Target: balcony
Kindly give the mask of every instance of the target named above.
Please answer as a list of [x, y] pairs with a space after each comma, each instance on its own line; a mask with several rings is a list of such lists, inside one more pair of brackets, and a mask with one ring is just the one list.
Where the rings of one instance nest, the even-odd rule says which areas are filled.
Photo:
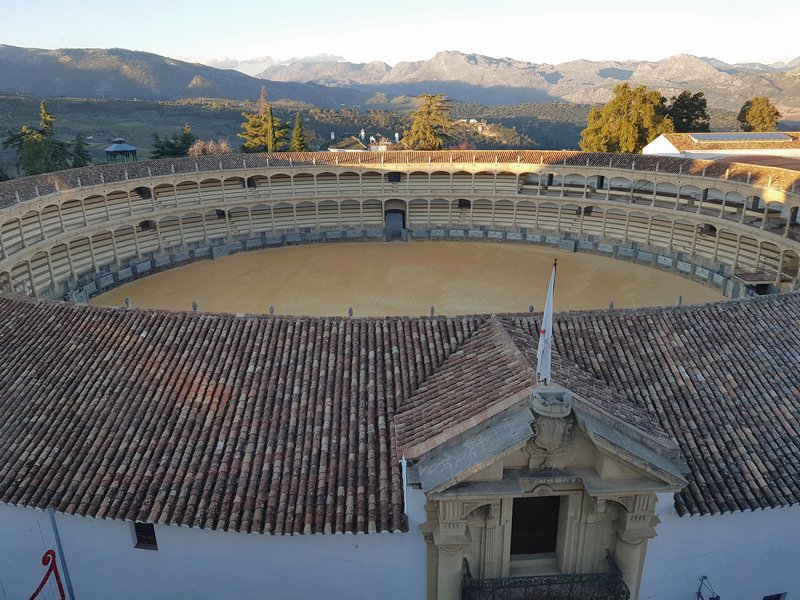
[[472, 577], [468, 563], [464, 560], [464, 570], [462, 586], [462, 600], [630, 600], [630, 592], [622, 577], [621, 572], [609, 554], [609, 571], [605, 573], [577, 574], [566, 574], [502, 578], [477, 580]]

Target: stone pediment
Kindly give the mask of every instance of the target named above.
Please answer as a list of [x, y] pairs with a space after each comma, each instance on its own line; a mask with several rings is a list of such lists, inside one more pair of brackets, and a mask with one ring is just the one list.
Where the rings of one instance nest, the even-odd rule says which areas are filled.
[[[629, 475], [616, 475], [622, 486], [655, 491], [679, 489], [685, 485], [683, 474], [684, 466], [675, 443], [640, 430], [616, 417], [593, 408], [590, 403], [559, 386], [532, 389], [527, 397], [421, 455], [412, 465], [413, 482], [419, 484], [426, 494], [484, 495], [489, 494], [512, 495], [531, 492], [535, 486], [553, 482], [582, 481], [597, 488], [612, 489], [619, 486], [597, 484], [605, 477], [595, 469], [587, 468], [585, 456], [573, 464], [560, 459], [557, 468], [553, 464], [556, 456], [577, 452], [587, 454], [586, 448], [576, 450], [573, 438], [577, 431], [602, 460], [611, 460], [618, 464], [615, 472]], [[527, 457], [527, 469], [503, 469], [503, 458], [516, 453]]]

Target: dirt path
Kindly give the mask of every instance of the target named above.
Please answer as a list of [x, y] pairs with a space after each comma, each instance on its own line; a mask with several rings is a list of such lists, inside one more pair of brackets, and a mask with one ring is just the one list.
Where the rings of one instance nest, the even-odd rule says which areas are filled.
[[188, 310], [194, 300], [202, 311], [266, 313], [271, 304], [277, 314], [306, 315], [346, 315], [348, 307], [353, 307], [355, 316], [404, 315], [427, 315], [434, 304], [437, 314], [458, 314], [527, 311], [530, 304], [542, 310], [553, 259], [557, 257], [559, 266], [555, 302], [556, 310], [606, 308], [611, 299], [617, 308], [674, 305], [679, 294], [687, 304], [720, 300], [723, 296], [717, 291], [674, 274], [643, 266], [599, 256], [531, 246], [450, 242], [419, 242], [411, 243], [360, 243], [313, 245], [255, 251], [196, 263], [164, 272], [121, 286], [92, 300], [94, 304], [121, 306], [127, 296], [136, 307]]

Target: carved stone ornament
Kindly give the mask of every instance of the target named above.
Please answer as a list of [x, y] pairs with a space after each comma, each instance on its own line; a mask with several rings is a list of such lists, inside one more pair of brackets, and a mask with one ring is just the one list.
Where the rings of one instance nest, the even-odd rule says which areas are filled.
[[545, 454], [549, 455], [560, 451], [564, 451], [571, 441], [572, 424], [570, 420], [561, 418], [541, 417], [532, 425], [534, 435], [533, 442], [534, 446], [542, 450]]

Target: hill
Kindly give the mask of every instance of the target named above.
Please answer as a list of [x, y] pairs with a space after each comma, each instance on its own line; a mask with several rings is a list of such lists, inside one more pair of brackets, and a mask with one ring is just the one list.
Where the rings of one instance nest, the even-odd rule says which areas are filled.
[[412, 95], [432, 91], [443, 92], [455, 100], [488, 104], [509, 104], [556, 101], [590, 104], [609, 101], [615, 85], [627, 80], [631, 85], [648, 85], [668, 97], [687, 89], [704, 92], [711, 106], [737, 111], [747, 99], [766, 93], [775, 103], [790, 110], [800, 108], [800, 57], [784, 65], [764, 65], [753, 63], [732, 65], [710, 58], [699, 58], [683, 53], [656, 62], [640, 61], [599, 61], [579, 60], [554, 65], [533, 63], [507, 58], [498, 58], [446, 50], [425, 61], [401, 62], [392, 67], [383, 62], [353, 63], [326, 60], [289, 62], [268, 67], [258, 76], [276, 81], [311, 82], [372, 92]]
[[367, 101], [370, 94], [362, 91], [339, 88], [329, 88], [315, 83], [275, 82], [255, 78], [233, 70], [219, 69], [200, 64], [181, 61], [154, 54], [120, 49], [67, 49], [49, 50], [0, 45], [0, 92], [32, 95], [43, 97], [71, 97], [131, 100], [136, 99], [159, 100], [175, 100], [183, 98], [214, 97], [242, 100], [259, 98], [261, 86], [265, 87], [271, 100], [287, 99], [320, 106], [356, 105]]

